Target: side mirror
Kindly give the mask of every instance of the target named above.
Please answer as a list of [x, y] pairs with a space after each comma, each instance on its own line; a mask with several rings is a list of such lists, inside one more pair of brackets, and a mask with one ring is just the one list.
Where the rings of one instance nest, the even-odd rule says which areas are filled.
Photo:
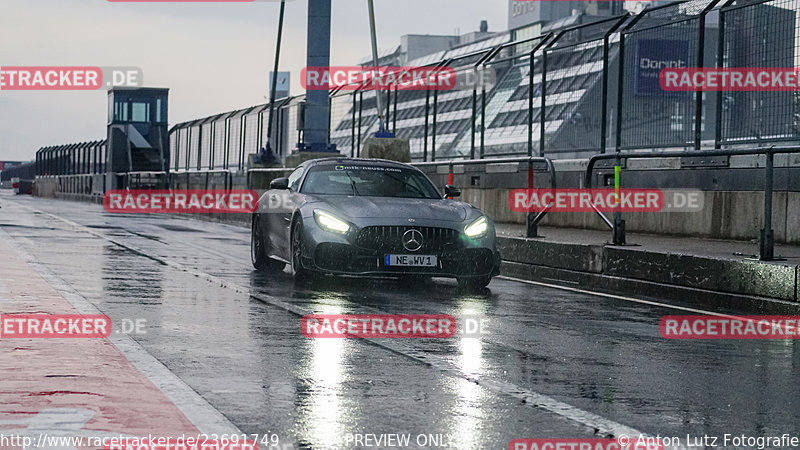
[[443, 195], [446, 197], [458, 197], [462, 194], [461, 193], [460, 189], [452, 185], [448, 184], [449, 185], [445, 185], [444, 190], [445, 194]]
[[277, 178], [272, 180], [270, 183], [270, 189], [283, 190], [289, 189], [288, 188], [289, 183], [288, 178], [284, 177], [280, 177], [282, 178]]

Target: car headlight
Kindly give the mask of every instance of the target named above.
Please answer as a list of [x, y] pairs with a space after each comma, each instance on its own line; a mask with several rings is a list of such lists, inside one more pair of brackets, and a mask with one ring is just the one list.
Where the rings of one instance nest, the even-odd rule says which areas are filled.
[[314, 216], [316, 221], [319, 226], [329, 231], [344, 233], [348, 232], [350, 228], [350, 225], [344, 221], [336, 217], [331, 214], [321, 210], [314, 210]]
[[488, 225], [487, 218], [484, 216], [469, 225], [465, 227], [464, 231], [465, 235], [471, 238], [479, 237], [485, 234], [488, 229]]

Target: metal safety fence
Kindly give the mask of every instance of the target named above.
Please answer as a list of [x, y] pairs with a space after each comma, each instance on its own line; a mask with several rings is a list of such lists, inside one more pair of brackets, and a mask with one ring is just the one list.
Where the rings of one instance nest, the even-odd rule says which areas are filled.
[[[471, 80], [448, 90], [370, 90], [359, 87], [336, 90], [330, 93], [329, 140], [341, 154], [358, 157], [366, 139], [378, 130], [377, 95], [384, 97], [386, 129], [409, 141], [413, 161], [532, 155], [567, 159], [620, 150], [685, 150], [800, 141], [800, 97], [797, 92], [670, 92], [659, 87], [659, 73], [662, 68], [718, 68], [795, 67], [798, 56], [798, 0], [688, 0], [644, 9], [641, 13], [609, 17], [575, 15], [544, 26], [540, 36], [514, 41], [510, 32], [500, 33], [488, 39], [397, 64], [419, 67], [452, 68], [461, 80]], [[222, 169], [243, 171], [248, 165], [248, 157], [266, 147], [269, 105], [260, 105], [179, 124], [171, 129], [172, 170]], [[277, 100], [270, 148], [279, 163], [303, 141], [304, 96]]]

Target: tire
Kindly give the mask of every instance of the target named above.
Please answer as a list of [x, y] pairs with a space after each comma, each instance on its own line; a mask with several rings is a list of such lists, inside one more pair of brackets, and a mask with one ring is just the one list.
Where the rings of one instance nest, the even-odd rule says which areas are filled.
[[285, 266], [285, 264], [273, 259], [268, 256], [264, 245], [264, 241], [257, 216], [254, 215], [253, 218], [251, 228], [251, 242], [250, 246], [251, 252], [251, 261], [255, 269], [259, 271], [264, 271], [277, 272], [282, 271]]
[[292, 224], [291, 233], [291, 265], [292, 273], [296, 280], [303, 281], [310, 279], [313, 273], [308, 269], [304, 268], [302, 264], [303, 239], [302, 237], [303, 229], [302, 220], [299, 218], [295, 218]]
[[486, 276], [484, 277], [465, 277], [457, 279], [459, 288], [465, 291], [476, 291], [485, 288], [491, 281], [491, 276]]

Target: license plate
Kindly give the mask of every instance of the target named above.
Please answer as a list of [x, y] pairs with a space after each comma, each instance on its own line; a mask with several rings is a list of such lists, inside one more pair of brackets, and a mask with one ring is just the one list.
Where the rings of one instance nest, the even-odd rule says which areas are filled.
[[419, 255], [397, 254], [386, 254], [384, 260], [386, 266], [424, 267], [437, 267], [437, 256], [433, 255]]

